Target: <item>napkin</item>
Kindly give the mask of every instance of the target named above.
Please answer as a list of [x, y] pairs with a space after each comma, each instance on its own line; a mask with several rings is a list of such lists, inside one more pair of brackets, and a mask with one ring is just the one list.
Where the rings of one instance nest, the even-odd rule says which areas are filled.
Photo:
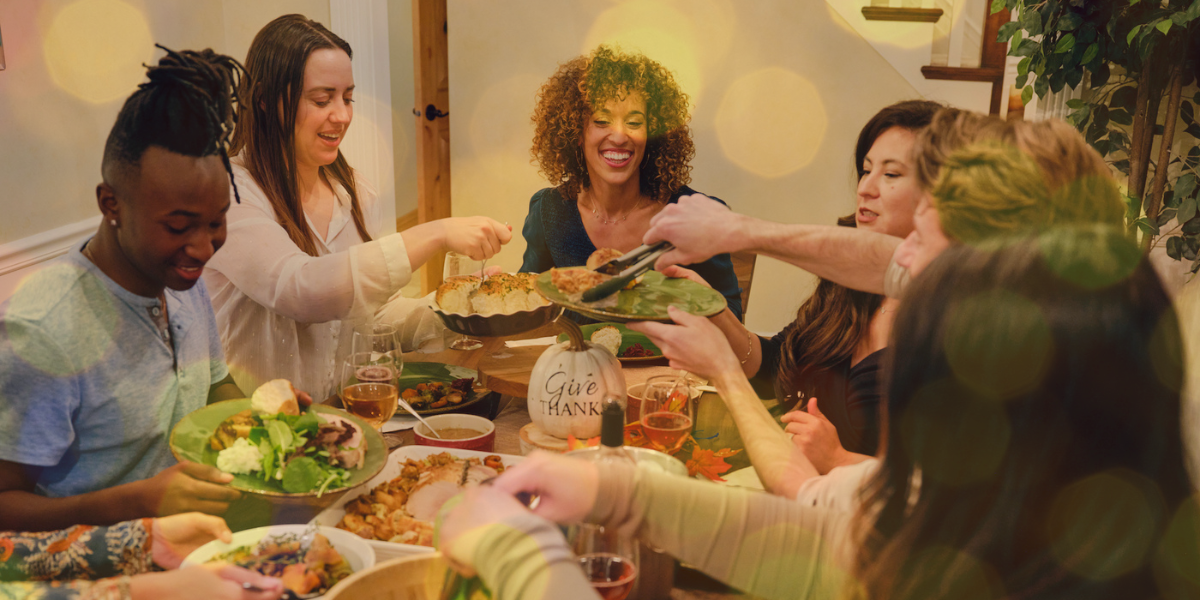
[[416, 418], [404, 412], [401, 408], [391, 419], [383, 424], [381, 429], [381, 433], [388, 433], [410, 429], [414, 427], [419, 422]]
[[557, 337], [555, 336], [547, 336], [547, 337], [524, 340], [514, 340], [505, 342], [505, 347], [512, 348], [530, 346], [547, 346], [556, 343]]

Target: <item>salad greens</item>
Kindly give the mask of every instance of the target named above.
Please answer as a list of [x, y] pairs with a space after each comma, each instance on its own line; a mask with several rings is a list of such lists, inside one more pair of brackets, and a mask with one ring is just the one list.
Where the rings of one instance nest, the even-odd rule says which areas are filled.
[[303, 493], [317, 490], [320, 496], [326, 489], [343, 487], [351, 476], [348, 470], [329, 461], [330, 452], [312, 443], [318, 432], [320, 422], [312, 412], [304, 412], [297, 416], [280, 414], [260, 415], [262, 425], [250, 429], [249, 442], [257, 445], [263, 459], [260, 477], [266, 481], [277, 480], [287, 493]]

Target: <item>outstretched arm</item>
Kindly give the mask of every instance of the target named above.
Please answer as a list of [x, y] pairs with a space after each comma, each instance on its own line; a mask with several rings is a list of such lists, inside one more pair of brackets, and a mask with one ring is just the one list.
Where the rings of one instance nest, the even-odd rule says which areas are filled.
[[109, 525], [122, 521], [196, 511], [214, 514], [222, 514], [231, 502], [240, 497], [239, 492], [225, 486], [233, 477], [211, 466], [194, 463], [180, 463], [151, 478], [69, 497], [50, 498], [33, 493], [38, 469], [13, 462], [0, 460], [0, 530], [47, 531], [66, 528], [76, 524]]
[[721, 204], [698, 194], [681, 198], [677, 204], [668, 205], [653, 219], [643, 241], [648, 244], [668, 239], [676, 249], [662, 256], [655, 265], [658, 271], [675, 264], [690, 264], [706, 260], [716, 254], [741, 251], [750, 251], [790, 263], [823, 278], [853, 289], [881, 295], [884, 291], [884, 280], [888, 265], [902, 240], [892, 236], [851, 228], [832, 226], [781, 224], [734, 213]]
[[[607, 463], [596, 464], [566, 457], [535, 453], [525, 461], [507, 470], [495, 483], [495, 491], [505, 494], [527, 493], [540, 497], [533, 514], [560, 523], [592, 522], [637, 537], [742, 590], [763, 598], [834, 597], [841, 588], [852, 548], [851, 536], [846, 535], [851, 512], [829, 512], [783, 498]], [[556, 583], [553, 571], [566, 546], [557, 532], [529, 527], [539, 522], [512, 500], [469, 493], [466, 500], [448, 516], [442, 528], [443, 552], [478, 571], [487, 583], [513, 590], [546, 590]], [[563, 574], [574, 578], [572, 594], [519, 596], [535, 598], [592, 597], [576, 566]], [[495, 506], [508, 504], [511, 514], [500, 514]]]
[[713, 382], [732, 415], [752, 463], [767, 489], [778, 495], [794, 497], [801, 483], [818, 475], [817, 470], [801, 451], [792, 444], [753, 390], [724, 335], [708, 320], [671, 307], [669, 312], [676, 325], [649, 322], [631, 323], [630, 328], [645, 334], [661, 349], [673, 368], [679, 368], [706, 378]]

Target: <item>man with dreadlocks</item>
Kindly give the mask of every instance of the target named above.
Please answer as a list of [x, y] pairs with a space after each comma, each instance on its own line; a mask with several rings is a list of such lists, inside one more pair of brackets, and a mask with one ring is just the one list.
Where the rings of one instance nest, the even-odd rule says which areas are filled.
[[0, 476], [0, 529], [49, 530], [80, 523], [105, 525], [129, 519], [197, 510], [220, 515], [239, 494], [225, 485], [232, 477], [204, 464], [177, 464], [168, 448], [168, 435], [174, 425], [185, 415], [216, 399], [243, 396], [229, 378], [209, 297], [200, 278], [203, 267], [225, 240], [231, 181], [226, 145], [233, 122], [236, 83], [242, 67], [233, 59], [210, 51], [168, 52], [158, 65], [148, 67], [148, 80], [125, 102], [107, 139], [96, 198], [103, 219], [94, 238], [28, 279], [0, 311]]

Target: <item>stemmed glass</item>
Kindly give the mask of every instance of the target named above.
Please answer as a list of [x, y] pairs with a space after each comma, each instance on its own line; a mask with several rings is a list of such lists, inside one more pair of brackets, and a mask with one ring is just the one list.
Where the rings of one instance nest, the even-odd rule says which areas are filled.
[[356, 353], [364, 352], [372, 354], [372, 360], [384, 356], [392, 359], [396, 371], [395, 376], [399, 377], [403, 369], [403, 356], [398, 331], [393, 325], [382, 323], [375, 323], [362, 328], [355, 329], [352, 337], [351, 352]]
[[666, 375], [652, 377], [646, 382], [640, 409], [640, 422], [645, 435], [655, 449], [672, 455], [680, 449], [693, 427], [696, 403], [700, 393], [689, 378]]
[[584, 574], [600, 597], [606, 600], [623, 600], [632, 592], [638, 572], [638, 543], [629, 536], [620, 534], [615, 530], [596, 525], [584, 524], [579, 526], [578, 534], [575, 539], [574, 550]]
[[[480, 277], [484, 264], [467, 256], [456, 252], [448, 252], [445, 257], [443, 277], [444, 282], [457, 278], [472, 276]], [[474, 339], [462, 334], [455, 334], [447, 347], [457, 350], [475, 350], [483, 346], [482, 340]]]
[[349, 412], [363, 419], [376, 429], [380, 429], [384, 423], [391, 419], [397, 408], [399, 394], [397, 384], [399, 369], [394, 358], [388, 355], [371, 352], [354, 352], [345, 361], [342, 368], [342, 401]]

